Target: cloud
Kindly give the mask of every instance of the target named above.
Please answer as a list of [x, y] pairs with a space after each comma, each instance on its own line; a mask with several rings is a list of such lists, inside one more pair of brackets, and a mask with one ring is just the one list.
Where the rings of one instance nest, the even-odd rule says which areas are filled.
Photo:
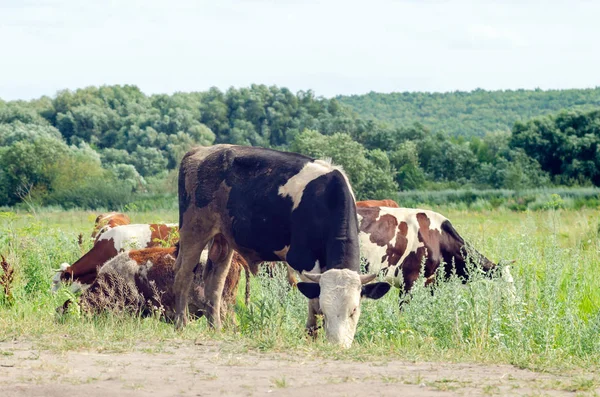
[[467, 31], [473, 41], [480, 41], [482, 40], [488, 43], [492, 43], [498, 47], [523, 47], [527, 46], [527, 43], [523, 36], [519, 34], [514, 30], [505, 29], [483, 24], [475, 24], [468, 27]]
[[590, 50], [590, 43], [600, 42], [600, 26], [597, 22], [600, 2], [574, 0], [570, 3], [550, 2], [541, 7], [536, 2], [477, 0], [331, 0], [326, 2], [315, 0], [180, 0], [168, 3], [161, 0], [111, 0], [83, 3], [77, 0], [0, 0], [0, 37], [4, 37], [0, 67], [0, 99], [14, 99], [53, 95], [56, 90], [104, 84], [135, 84], [147, 93], [201, 90], [214, 86], [224, 89], [256, 83], [276, 84], [293, 89], [312, 89], [319, 95], [351, 94], [371, 91], [412, 90], [463, 90], [475, 88], [572, 87], [599, 85], [600, 52]]

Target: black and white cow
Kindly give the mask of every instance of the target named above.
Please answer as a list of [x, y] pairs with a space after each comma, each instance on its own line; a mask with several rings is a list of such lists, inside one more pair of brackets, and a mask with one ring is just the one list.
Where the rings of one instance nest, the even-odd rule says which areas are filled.
[[206, 314], [209, 324], [220, 329], [220, 302], [221, 292], [234, 250], [244, 257], [251, 267], [262, 261], [286, 261], [295, 271], [314, 271], [313, 282], [298, 283], [299, 290], [309, 298], [320, 298], [322, 311], [325, 317], [325, 332], [330, 341], [348, 347], [352, 344], [360, 311], [360, 296], [377, 299], [386, 294], [391, 286], [387, 283], [365, 284], [375, 278], [370, 275], [360, 275], [358, 228], [355, 201], [349, 182], [342, 170], [325, 161], [313, 159], [302, 155], [261, 148], [226, 145], [217, 145], [210, 147], [198, 147], [187, 153], [181, 162], [179, 175], [180, 253], [177, 259], [175, 284], [177, 317], [175, 322], [178, 327], [185, 325], [184, 311], [194, 268], [202, 251], [214, 235], [221, 234], [225, 240], [223, 255], [204, 271], [205, 294], [209, 307]]
[[[443, 277], [451, 276], [453, 269], [464, 282], [469, 279], [467, 260], [470, 261], [488, 275], [492, 275], [498, 266], [476, 250], [460, 236], [448, 219], [437, 212], [419, 209], [391, 207], [390, 203], [385, 203], [389, 206], [372, 206], [373, 202], [364, 202], [356, 209], [359, 221], [359, 239], [361, 250], [361, 256], [366, 262], [366, 273], [374, 275], [382, 274], [388, 282], [400, 289], [400, 296], [409, 292], [423, 270], [425, 285], [433, 283], [440, 266], [444, 266]], [[309, 303], [309, 314], [307, 324], [310, 333], [314, 336], [318, 328], [316, 315], [321, 313], [321, 309], [326, 303], [313, 298]], [[500, 265], [500, 274], [507, 285], [508, 295], [514, 298], [516, 293], [509, 265]], [[300, 274], [301, 280], [312, 280], [315, 276], [308, 274]]]
[[[488, 275], [492, 274], [499, 266], [480, 253], [461, 236], [446, 217], [434, 211], [420, 209], [406, 208], [372, 207], [357, 209], [359, 221], [359, 239], [362, 251], [361, 255], [366, 261], [366, 272], [378, 274], [380, 271], [392, 285], [402, 288], [402, 292], [409, 292], [415, 282], [419, 278], [422, 266], [426, 285], [434, 282], [439, 266], [444, 266], [443, 277], [449, 277], [453, 270], [464, 281], [469, 279], [467, 262], [470, 261]], [[499, 269], [504, 280], [513, 283], [509, 265], [502, 265]]]

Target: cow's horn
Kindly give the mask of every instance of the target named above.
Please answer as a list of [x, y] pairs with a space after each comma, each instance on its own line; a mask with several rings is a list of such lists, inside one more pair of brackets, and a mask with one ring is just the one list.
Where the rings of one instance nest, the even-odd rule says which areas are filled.
[[313, 282], [318, 283], [320, 282], [321, 274], [316, 274], [303, 271], [300, 275], [302, 281], [309, 282]]
[[360, 277], [361, 284], [365, 284], [370, 282], [375, 279], [377, 275], [375, 274], [365, 274], [367, 275], [362, 275], [358, 276]]

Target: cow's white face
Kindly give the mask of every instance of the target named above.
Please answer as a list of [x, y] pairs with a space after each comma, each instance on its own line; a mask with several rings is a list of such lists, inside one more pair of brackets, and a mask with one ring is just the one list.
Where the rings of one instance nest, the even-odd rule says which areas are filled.
[[[55, 293], [59, 290], [62, 285], [61, 277], [66, 269], [69, 267], [69, 263], [62, 263], [60, 266], [60, 270], [53, 276], [52, 280], [51, 293]], [[82, 284], [77, 281], [75, 281], [70, 284], [69, 289], [73, 294], [79, 291], [83, 291], [91, 286], [87, 284]]]
[[53, 293], [57, 292], [60, 287], [61, 283], [61, 277], [65, 270], [69, 267], [69, 263], [62, 263], [59, 268], [59, 270], [55, 274], [52, 279], [52, 283], [51, 290]]
[[385, 295], [390, 290], [390, 284], [384, 282], [365, 285], [364, 284], [374, 279], [375, 275], [360, 275], [356, 272], [346, 269], [332, 269], [322, 274], [304, 274], [311, 282], [304, 282], [298, 283], [298, 289], [310, 299], [319, 298], [320, 311], [324, 317], [324, 327], [327, 339], [331, 342], [349, 349], [354, 338], [360, 313], [360, 302], [362, 297], [378, 299]]

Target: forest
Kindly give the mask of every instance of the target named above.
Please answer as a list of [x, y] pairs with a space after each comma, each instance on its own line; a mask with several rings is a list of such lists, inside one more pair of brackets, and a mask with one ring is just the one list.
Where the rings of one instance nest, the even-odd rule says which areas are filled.
[[372, 92], [364, 95], [340, 96], [336, 98], [343, 104], [350, 106], [360, 117], [377, 120], [398, 127], [417, 122], [421, 123], [431, 130], [445, 132], [452, 136], [483, 136], [487, 133], [502, 131], [507, 132], [511, 130], [515, 122], [519, 121], [523, 122], [535, 117], [555, 113], [563, 109], [578, 110], [592, 110], [600, 107], [600, 86], [592, 89], [546, 90], [514, 90], [488, 91], [480, 89], [469, 92], [460, 91], [444, 93], [409, 92], [384, 94]]
[[316, 96], [311, 90], [294, 93], [283, 87], [259, 85], [222, 91], [216, 88], [203, 92], [177, 93], [170, 95], [146, 95], [138, 87], [125, 85], [93, 87], [58, 92], [55, 96], [26, 101], [0, 101], [0, 206], [27, 205], [91, 208], [116, 208], [151, 197], [173, 197], [176, 193], [176, 172], [181, 157], [191, 146], [224, 143], [260, 146], [302, 153], [313, 157], [330, 158], [346, 170], [359, 199], [398, 198], [399, 192], [466, 189], [508, 189], [517, 191], [543, 187], [600, 187], [600, 89], [553, 91], [514, 91], [492, 92], [480, 90], [442, 94], [373, 94], [328, 99]]

